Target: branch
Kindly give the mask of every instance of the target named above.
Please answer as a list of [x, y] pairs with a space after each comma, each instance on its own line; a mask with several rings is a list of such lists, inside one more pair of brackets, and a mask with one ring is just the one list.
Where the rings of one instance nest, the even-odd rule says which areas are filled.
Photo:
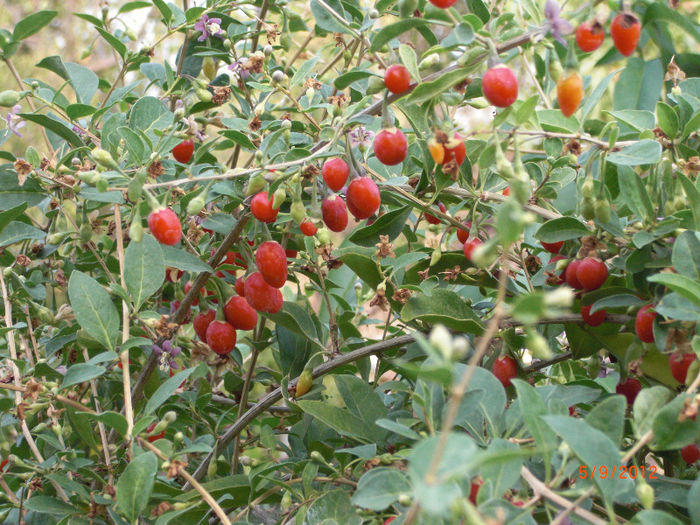
[[[585, 322], [580, 314], [566, 314], [557, 317], [541, 319], [534, 324], [585, 324]], [[631, 316], [623, 314], [606, 314], [605, 322], [617, 324], [625, 324], [633, 319]], [[500, 324], [501, 328], [505, 328], [521, 326], [525, 324], [512, 318], [501, 319]]]
[[[275, 403], [283, 398], [281, 388], [278, 387], [258, 401], [253, 407], [248, 410], [218, 439], [218, 443], [214, 446], [213, 451], [208, 454], [196, 470], [193, 477], [200, 480], [206, 472], [215, 450], [219, 450], [227, 445], [260, 414], [269, 408]], [[388, 349], [405, 345], [414, 341], [414, 335], [403, 335], [388, 340], [382, 341], [348, 352], [323, 363], [314, 369], [312, 373], [314, 378], [320, 377], [337, 368], [373, 354], [377, 354]], [[288, 386], [293, 388], [297, 383], [298, 377], [289, 382]], [[184, 485], [183, 491], [192, 487], [188, 485]]]

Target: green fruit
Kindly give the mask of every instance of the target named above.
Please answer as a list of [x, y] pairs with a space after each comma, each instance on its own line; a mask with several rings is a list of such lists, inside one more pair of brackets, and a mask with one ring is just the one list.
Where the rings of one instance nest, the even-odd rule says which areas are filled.
[[216, 64], [214, 60], [211, 56], [206, 56], [203, 60], [202, 66], [202, 70], [207, 78], [211, 81], [216, 77], [217, 69]]
[[581, 205], [581, 213], [585, 220], [592, 220], [595, 216], [595, 200], [588, 198], [584, 198]]
[[206, 204], [204, 195], [200, 194], [191, 200], [188, 204], [187, 209], [187, 213], [190, 215], [198, 215], [202, 210]]
[[267, 183], [262, 173], [258, 172], [250, 178], [248, 184], [246, 192], [246, 196], [254, 195], [258, 193], [264, 189]]
[[129, 232], [129, 236], [131, 240], [138, 243], [143, 239], [144, 230], [142, 224], [141, 217], [138, 211], [135, 211], [130, 227]]
[[203, 102], [207, 103], [212, 101], [213, 95], [208, 89], [200, 88], [195, 90], [195, 94], [200, 101]]
[[581, 193], [584, 198], [589, 199], [593, 199], [595, 191], [595, 186], [593, 178], [589, 176], [587, 176], [583, 183], [581, 187]]
[[414, 13], [418, 6], [418, 0], [399, 0], [398, 4], [400, 17], [403, 18], [412, 18]]
[[11, 107], [18, 103], [20, 99], [20, 95], [17, 91], [11, 90], [8, 90], [0, 92], [0, 106], [7, 107]]
[[130, 182], [127, 189], [127, 197], [130, 201], [134, 203], [138, 201], [141, 197], [142, 191], [143, 186], [147, 178], [147, 171], [144, 169], [139, 169], [135, 174], [133, 178]]
[[296, 385], [295, 397], [297, 398], [304, 395], [311, 389], [313, 381], [313, 377], [311, 369], [307, 369], [305, 368], [300, 376], [298, 381]]
[[643, 507], [648, 510], [653, 508], [654, 502], [654, 489], [647, 483], [642, 479], [636, 488], [636, 493]]
[[91, 155], [93, 159], [99, 165], [107, 169], [119, 170], [119, 166], [112, 156], [108, 151], [98, 148], [92, 149]]
[[606, 224], [610, 221], [611, 213], [611, 207], [610, 203], [607, 199], [603, 198], [595, 201], [594, 211], [595, 217], [600, 223]]
[[304, 203], [301, 201], [294, 201], [291, 206], [290, 212], [293, 220], [299, 224], [306, 218], [306, 209]]

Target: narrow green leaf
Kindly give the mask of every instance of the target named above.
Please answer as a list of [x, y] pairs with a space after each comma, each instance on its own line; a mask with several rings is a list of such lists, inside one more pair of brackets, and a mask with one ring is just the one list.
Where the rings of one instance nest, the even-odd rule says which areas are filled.
[[384, 45], [405, 32], [411, 29], [428, 25], [429, 22], [421, 18], [407, 18], [383, 27], [372, 37], [371, 44], [369, 51], [374, 52], [379, 51]]
[[106, 369], [101, 366], [85, 363], [80, 363], [72, 365], [68, 368], [62, 382], [62, 388], [67, 388], [76, 384], [85, 382], [100, 376], [105, 373]]
[[145, 415], [149, 415], [170, 398], [179, 387], [194, 371], [197, 367], [193, 367], [184, 370], [167, 379], [154, 393], [148, 400], [143, 413]]
[[39, 240], [45, 238], [45, 232], [26, 223], [18, 221], [13, 221], [3, 228], [0, 234], [0, 247], [8, 246], [24, 240]]
[[75, 269], [71, 274], [68, 286], [68, 293], [71, 305], [79, 325], [89, 334], [110, 350], [115, 350], [115, 341], [119, 331], [119, 315], [108, 293], [91, 277]]
[[653, 282], [660, 283], [698, 305], [700, 305], [700, 282], [689, 278], [685, 276], [671, 273], [659, 273], [648, 277], [648, 281]]
[[578, 220], [572, 217], [562, 217], [555, 219], [549, 220], [540, 227], [535, 234], [535, 238], [541, 241], [550, 243], [579, 238], [590, 234], [590, 230], [582, 223]]
[[121, 513], [125, 515], [130, 522], [136, 522], [146, 508], [152, 492], [158, 467], [158, 459], [154, 453], [149, 451], [135, 457], [126, 467], [116, 484], [116, 499], [117, 507]]
[[43, 10], [34, 13], [21, 20], [15, 25], [12, 36], [13, 40], [18, 41], [22, 40], [36, 33], [53, 20], [58, 13], [52, 10]]

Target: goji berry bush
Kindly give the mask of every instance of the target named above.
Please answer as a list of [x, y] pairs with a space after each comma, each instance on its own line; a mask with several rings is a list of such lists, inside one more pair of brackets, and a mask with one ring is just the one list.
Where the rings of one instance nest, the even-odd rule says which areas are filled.
[[[58, 13], [39, 9], [0, 32], [2, 83], [0, 145], [0, 286], [3, 322], [0, 331], [0, 522], [11, 524], [482, 524], [586, 523], [699, 524], [700, 360], [700, 10], [696, 1], [592, 2], [449, 0], [106, 1], [100, 11], [75, 14], [75, 26], [90, 27], [92, 42], [79, 58], [57, 52], [19, 68], [13, 59], [43, 35]], [[97, 67], [90, 58], [96, 48], [114, 59], [114, 67]], [[138, 36], [128, 21], [140, 19], [151, 28]]]

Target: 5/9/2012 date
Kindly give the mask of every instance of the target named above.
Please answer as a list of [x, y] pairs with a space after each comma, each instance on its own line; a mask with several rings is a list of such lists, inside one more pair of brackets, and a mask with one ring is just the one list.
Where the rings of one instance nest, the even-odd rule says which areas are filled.
[[657, 466], [653, 465], [647, 466], [631, 466], [617, 465], [612, 467], [608, 467], [603, 465], [599, 466], [595, 465], [590, 469], [584, 465], [579, 466], [579, 473], [578, 477], [581, 479], [590, 479], [596, 477], [603, 479], [637, 479], [638, 476], [649, 479], [658, 479], [657, 474]]

